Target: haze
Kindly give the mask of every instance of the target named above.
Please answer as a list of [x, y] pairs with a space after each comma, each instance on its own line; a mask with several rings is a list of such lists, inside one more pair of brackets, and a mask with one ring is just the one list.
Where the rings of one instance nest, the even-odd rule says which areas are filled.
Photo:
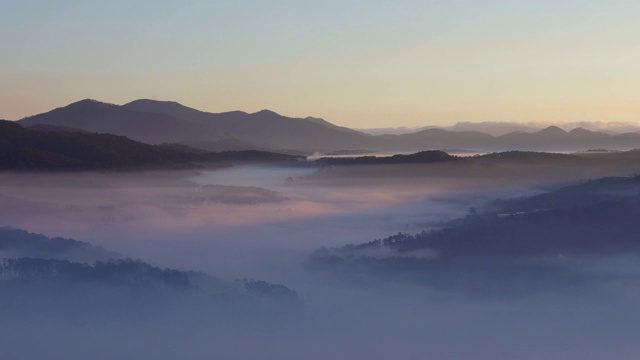
[[438, 360], [603, 360], [640, 358], [640, 117], [640, 1], [465, 0], [275, 1], [220, 0], [158, 1], [3, 0], [0, 13], [0, 359], [281, 360], [433, 359]]
[[[559, 181], [546, 177], [534, 182], [525, 174], [517, 179], [491, 175], [489, 181], [461, 178], [441, 170], [430, 176], [418, 171], [425, 165], [412, 165], [391, 170], [375, 166], [365, 169], [323, 169], [254, 165], [200, 172], [2, 174], [2, 221], [37, 232], [80, 239], [163, 266], [202, 271], [228, 279], [257, 277], [294, 287], [305, 301], [299, 313], [276, 312], [277, 316], [262, 318], [259, 312], [246, 316], [231, 310], [209, 322], [204, 314], [194, 321], [192, 312], [206, 312], [206, 308], [189, 308], [190, 312], [153, 312], [149, 319], [103, 319], [98, 313], [88, 318], [58, 319], [52, 314], [13, 323], [0, 331], [0, 355], [10, 358], [38, 359], [45, 353], [69, 357], [161, 359], [188, 358], [260, 359], [266, 355], [283, 359], [380, 359], [430, 356], [439, 359], [493, 359], [500, 357], [523, 359], [604, 359], [610, 356], [630, 357], [637, 353], [637, 292], [633, 283], [607, 282], [608, 274], [638, 274], [636, 256], [618, 257], [572, 258], [582, 270], [605, 277], [604, 283], [575, 284], [570, 290], [551, 284], [547, 290], [521, 289], [516, 296], [503, 294], [500, 285], [490, 296], [457, 290], [436, 289], [388, 274], [367, 274], [365, 270], [315, 272], [307, 266], [310, 252], [321, 247], [365, 242], [401, 231], [411, 233], [436, 227], [439, 222], [467, 215], [470, 207], [483, 206], [489, 199], [540, 193], [530, 186]], [[558, 175], [566, 181], [588, 173], [583, 171]], [[388, 176], [362, 181], [376, 171], [386, 172]], [[513, 290], [506, 283], [503, 291]]]

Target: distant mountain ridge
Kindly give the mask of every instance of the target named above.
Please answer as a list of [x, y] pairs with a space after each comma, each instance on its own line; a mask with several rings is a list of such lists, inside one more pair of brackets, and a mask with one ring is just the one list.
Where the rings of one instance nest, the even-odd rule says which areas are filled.
[[21, 125], [28, 126], [39, 124], [46, 124], [79, 129], [91, 132], [104, 133], [126, 136], [134, 140], [154, 144], [165, 142], [179, 142], [196, 139], [218, 139], [226, 135], [214, 129], [192, 123], [188, 123], [159, 112], [148, 112], [132, 111], [118, 105], [105, 103], [90, 99], [85, 99], [60, 108], [55, 109], [45, 113], [28, 117], [18, 121]]
[[507, 134], [511, 132], [535, 132], [541, 130], [543, 127], [536, 127], [507, 122], [458, 122], [450, 126], [433, 126], [411, 127], [381, 128], [357, 129], [360, 131], [372, 135], [400, 135], [409, 134], [431, 129], [438, 129], [450, 131], [469, 131], [482, 132], [494, 136], [499, 136]]
[[135, 140], [153, 144], [166, 142], [183, 144], [211, 151], [258, 149], [267, 151], [316, 152], [330, 152], [340, 150], [394, 151], [398, 152], [449, 149], [454, 148], [481, 151], [527, 150], [532, 151], [582, 151], [594, 148], [621, 150], [640, 148], [640, 133], [611, 134], [589, 130], [579, 127], [569, 131], [553, 126], [538, 130], [518, 124], [489, 122], [481, 123], [460, 123], [448, 128], [424, 128], [418, 131], [396, 135], [372, 135], [332, 124], [322, 119], [310, 117], [302, 118], [286, 117], [269, 110], [252, 113], [237, 111], [210, 113], [187, 107], [176, 102], [144, 99], [136, 100], [123, 105], [108, 104], [93, 100], [87, 99], [41, 114], [28, 117], [18, 121], [21, 125], [34, 126], [44, 124], [93, 132], [108, 133], [125, 136]]
[[269, 148], [293, 149], [302, 150], [313, 150], [317, 148], [338, 146], [342, 144], [363, 144], [368, 135], [346, 128], [336, 126], [323, 120], [309, 117], [303, 119], [286, 117], [269, 110], [263, 110], [251, 114], [240, 111], [236, 111], [221, 113], [210, 113], [197, 110], [172, 102], [160, 102], [146, 99], [142, 99], [125, 104], [124, 108], [136, 111], [157, 112], [200, 125], [209, 127], [232, 135], [227, 137]]
[[356, 130], [372, 135], [398, 135], [407, 134], [429, 129], [439, 129], [451, 131], [473, 131], [482, 132], [494, 136], [501, 136], [513, 132], [524, 132], [531, 133], [539, 131], [550, 126], [555, 126], [567, 131], [577, 128], [583, 128], [590, 131], [606, 133], [612, 135], [626, 133], [640, 132], [640, 124], [636, 124], [629, 122], [615, 122], [597, 121], [593, 122], [585, 121], [581, 122], [557, 123], [551, 123], [547, 124], [531, 122], [525, 123], [486, 121], [479, 122], [463, 121], [450, 126], [393, 127], [381, 128], [359, 128]]
[[[336, 126], [315, 118], [302, 119], [285, 117], [268, 110], [264, 110], [251, 114], [240, 111], [220, 113], [209, 113], [186, 107], [175, 102], [147, 100], [137, 100], [121, 106], [85, 99], [62, 108], [58, 108], [46, 113], [28, 117], [18, 121], [21, 125], [30, 126], [38, 124], [46, 124], [79, 129], [92, 132], [107, 133], [126, 136], [134, 140], [155, 144], [166, 142], [189, 144], [195, 144], [206, 150], [283, 149], [312, 150], [319, 148], [331, 149], [346, 144], [366, 144], [365, 140], [371, 136], [353, 130]], [[228, 149], [220, 148], [219, 143], [235, 143], [236, 148]]]

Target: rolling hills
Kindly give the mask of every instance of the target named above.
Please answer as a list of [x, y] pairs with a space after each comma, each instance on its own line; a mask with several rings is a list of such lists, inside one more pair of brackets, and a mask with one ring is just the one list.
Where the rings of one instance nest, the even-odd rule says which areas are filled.
[[45, 113], [27, 117], [17, 122], [25, 126], [43, 126], [43, 124], [86, 131], [119, 135], [150, 144], [179, 143], [210, 151], [239, 150], [259, 150], [298, 153], [329, 152], [343, 150], [359, 150], [405, 152], [428, 150], [457, 149], [484, 151], [524, 150], [531, 151], [582, 151], [595, 148], [622, 150], [640, 148], [640, 133], [611, 134], [579, 128], [568, 131], [552, 126], [540, 130], [511, 126], [520, 130], [493, 136], [496, 124], [490, 124], [478, 129], [486, 129], [487, 133], [475, 130], [479, 128], [464, 124], [447, 128], [427, 128], [411, 133], [395, 135], [372, 135], [332, 124], [322, 119], [310, 117], [302, 118], [286, 117], [269, 110], [263, 110], [253, 113], [238, 111], [212, 113], [190, 108], [176, 102], [141, 99], [122, 105], [109, 104], [90, 99], [86, 99]]
[[252, 161], [292, 160], [297, 157], [257, 151], [214, 153], [202, 152], [164, 145], [150, 145], [135, 141], [123, 136], [69, 131], [46, 131], [30, 129], [10, 121], [0, 121], [0, 170], [115, 170], [177, 168], [192, 168], [204, 163], [232, 161]]
[[[47, 124], [80, 129], [91, 132], [108, 133], [125, 136], [135, 140], [153, 144], [166, 142], [193, 145], [206, 150], [278, 150], [289, 149], [313, 151], [320, 149], [340, 148], [344, 145], [366, 147], [368, 135], [322, 122], [317, 119], [298, 119], [282, 116], [271, 111], [265, 110], [251, 114], [239, 111], [213, 114], [186, 107], [174, 102], [165, 102], [150, 100], [137, 100], [121, 106], [86, 99], [67, 106], [19, 120], [20, 124], [27, 126], [39, 124]], [[231, 145], [226, 148], [220, 144]]]

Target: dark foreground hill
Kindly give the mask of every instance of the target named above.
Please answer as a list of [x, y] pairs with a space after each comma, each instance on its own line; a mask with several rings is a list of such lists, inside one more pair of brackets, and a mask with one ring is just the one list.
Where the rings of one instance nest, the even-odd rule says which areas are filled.
[[283, 316], [300, 305], [297, 293], [285, 286], [252, 279], [229, 281], [213, 277], [204, 273], [157, 267], [140, 260], [133, 260], [92, 245], [70, 239], [51, 238], [12, 228], [0, 228], [0, 323], [5, 325], [17, 321], [37, 320], [40, 324], [52, 319], [62, 319], [81, 322], [142, 319], [207, 322], [211, 326], [222, 326], [219, 322], [223, 319], [229, 323], [248, 321], [263, 316], [274, 322], [272, 315]]
[[447, 154], [446, 152], [433, 150], [435, 151], [424, 151], [412, 154], [402, 155], [404, 154], [398, 154], [386, 157], [367, 156], [355, 157], [325, 157], [315, 160], [315, 164], [323, 166], [326, 165], [382, 165], [405, 164], [419, 164], [453, 162], [461, 160], [460, 158]]
[[345, 246], [337, 249], [320, 249], [311, 258], [311, 268], [343, 272], [349, 274], [399, 277], [440, 289], [481, 292], [494, 295], [506, 292], [521, 293], [543, 288], [555, 291], [581, 288], [610, 281], [638, 281], [633, 271], [619, 273], [620, 269], [603, 272], [601, 268], [590, 268], [607, 259], [640, 256], [640, 191], [640, 177], [617, 177], [601, 179], [559, 189], [534, 196], [496, 201], [481, 211], [471, 208], [465, 217], [441, 224], [417, 234], [401, 233], [366, 243]]
[[51, 258], [83, 262], [105, 261], [109, 259], [122, 258], [120, 254], [110, 252], [99, 246], [94, 246], [88, 243], [62, 237], [49, 238], [41, 234], [30, 233], [24, 230], [8, 227], [0, 227], [0, 258], [19, 258], [23, 257], [40, 258]]
[[633, 150], [624, 152], [613, 152], [577, 153], [571, 154], [519, 151], [511, 151], [463, 157], [453, 156], [441, 151], [425, 151], [413, 154], [382, 157], [365, 156], [357, 157], [329, 157], [307, 162], [307, 166], [317, 166], [319, 170], [305, 180], [320, 183], [341, 182], [345, 184], [379, 184], [392, 182], [396, 184], [425, 184], [429, 181], [451, 189], [457, 186], [464, 186], [496, 188], [502, 186], [518, 184], [541, 185], [550, 183], [613, 176], [640, 174], [640, 151]]
[[121, 170], [144, 169], [179, 168], [197, 167], [198, 164], [229, 161], [259, 161], [290, 160], [296, 157], [257, 151], [244, 152], [212, 153], [191, 150], [179, 147], [150, 145], [134, 141], [123, 136], [116, 135], [54, 130], [46, 131], [30, 129], [9, 121], [0, 121], [0, 170]]
[[439, 228], [417, 234], [400, 234], [365, 244], [348, 247], [346, 249], [363, 249], [373, 247], [385, 247], [399, 255], [410, 255], [412, 251], [428, 249], [433, 252], [434, 258], [445, 259], [475, 257], [499, 257], [520, 258], [546, 256], [590, 254], [594, 255], [640, 251], [640, 224], [636, 220], [640, 215], [640, 177], [612, 177], [592, 181], [559, 189], [534, 196], [495, 201], [483, 212], [471, 211], [466, 217], [444, 224]]

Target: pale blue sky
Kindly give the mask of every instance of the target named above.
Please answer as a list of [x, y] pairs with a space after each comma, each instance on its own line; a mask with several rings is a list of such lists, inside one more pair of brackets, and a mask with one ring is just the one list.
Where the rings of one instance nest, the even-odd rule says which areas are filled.
[[266, 108], [291, 116], [314, 116], [351, 127], [378, 127], [408, 125], [447, 124], [459, 121], [639, 121], [640, 113], [640, 1], [517, 1], [513, 0], [385, 1], [61, 1], [0, 0], [0, 118], [16, 119], [88, 97], [120, 104], [139, 98], [171, 100], [211, 112], [235, 110], [255, 111]]

